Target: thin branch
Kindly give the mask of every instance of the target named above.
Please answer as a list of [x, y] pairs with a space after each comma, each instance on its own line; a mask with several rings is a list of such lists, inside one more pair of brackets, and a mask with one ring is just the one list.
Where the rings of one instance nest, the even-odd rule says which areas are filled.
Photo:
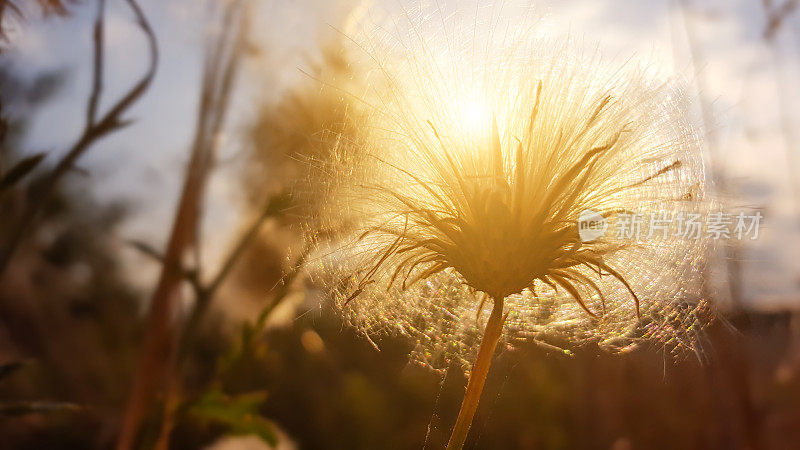
[[205, 286], [200, 285], [199, 289], [195, 289], [196, 295], [195, 305], [183, 331], [180, 345], [181, 349], [180, 353], [184, 354], [192, 345], [197, 328], [205, 315], [218, 290], [242, 256], [255, 240], [260, 230], [267, 219], [276, 215], [279, 211], [276, 205], [280, 203], [276, 195], [267, 200], [259, 215], [243, 234], [227, 256], [216, 276]]
[[93, 84], [87, 111], [87, 124], [92, 124], [96, 122], [97, 110], [103, 87], [104, 49], [104, 20], [105, 0], [98, 0], [98, 10], [93, 32], [94, 44]]
[[[176, 372], [178, 356], [173, 321], [175, 309], [179, 303], [184, 275], [181, 259], [198, 239], [197, 235], [201, 205], [209, 175], [214, 163], [219, 133], [225, 118], [232, 81], [241, 54], [240, 47], [244, 31], [234, 23], [226, 21], [219, 36], [214, 38], [230, 43], [232, 50], [225, 55], [215, 51], [209, 52], [202, 84], [201, 99], [195, 134], [191, 149], [191, 155], [166, 251], [159, 281], [151, 300], [139, 362], [133, 381], [117, 447], [121, 450], [129, 450], [134, 446], [143, 416], [152, 401], [157, 388], [166, 387], [167, 407], [156, 447], [167, 447], [176, 400], [180, 390], [180, 381]], [[245, 16], [240, 7], [244, 0], [227, 4], [227, 11], [239, 9], [239, 17]]]
[[126, 243], [144, 255], [160, 263], [164, 263], [164, 256], [160, 252], [150, 245], [144, 242], [136, 240], [130, 240]]
[[262, 208], [261, 213], [231, 252], [217, 275], [209, 285], [207, 291], [212, 296], [230, 272], [243, 252], [254, 240], [264, 222], [269, 218], [275, 215], [281, 211], [275, 206], [282, 204], [281, 199], [282, 195], [279, 195], [270, 197]]
[[[219, 288], [227, 278], [244, 253], [252, 244], [266, 220], [280, 213], [284, 195], [278, 194], [269, 198], [265, 203], [259, 215], [241, 236], [222, 263], [218, 272], [208, 284], [201, 283], [201, 278], [197, 270], [184, 270], [183, 275], [185, 280], [190, 283], [195, 294], [195, 305], [184, 329], [183, 337], [181, 339], [182, 347], [188, 347], [192, 336], [197, 326], [203, 317]], [[137, 240], [131, 240], [126, 243], [144, 255], [160, 264], [164, 264], [166, 258], [160, 252], [148, 244]], [[292, 278], [299, 267], [294, 266], [289, 272]], [[300, 260], [304, 259], [305, 251]], [[286, 282], [287, 277], [281, 281]]]
[[771, 2], [764, 0], [762, 1], [767, 19], [767, 23], [764, 30], [763, 35], [766, 40], [772, 40], [775, 36], [782, 25], [797, 9], [800, 4], [800, 0], [787, 0], [779, 6], [774, 8], [771, 6]]
[[[160, 264], [165, 264], [165, 257], [157, 250], [148, 244], [137, 240], [132, 240], [127, 242], [130, 245], [144, 255], [152, 259]], [[199, 293], [205, 290], [200, 281], [200, 276], [196, 269], [182, 269], [183, 278], [193, 287], [194, 292]]]
[[124, 96], [119, 99], [99, 121], [94, 120], [102, 88], [103, 42], [103, 0], [99, 0], [101, 4], [95, 24], [94, 47], [94, 72], [85, 128], [82, 134], [42, 182], [35, 200], [29, 204], [19, 221], [8, 234], [7, 240], [0, 250], [0, 276], [4, 272], [19, 245], [32, 229], [40, 210], [51, 198], [60, 179], [74, 167], [76, 161], [95, 143], [104, 136], [128, 124], [121, 117], [144, 93], [150, 86], [158, 65], [158, 49], [156, 37], [147, 19], [135, 0], [125, 0], [135, 15], [137, 24], [147, 39], [149, 50], [149, 65], [142, 77]]
[[257, 332], [263, 329], [270, 314], [286, 299], [294, 281], [301, 272], [311, 251], [311, 246], [306, 246], [296, 260], [285, 276], [280, 280], [280, 284], [275, 293], [273, 300], [262, 310], [257, 318], [255, 328]]

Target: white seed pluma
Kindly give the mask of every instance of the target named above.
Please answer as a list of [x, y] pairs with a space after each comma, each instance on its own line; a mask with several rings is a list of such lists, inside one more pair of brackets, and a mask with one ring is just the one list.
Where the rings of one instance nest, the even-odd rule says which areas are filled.
[[417, 342], [414, 359], [441, 369], [454, 359], [468, 363], [476, 358], [483, 329], [508, 343], [558, 332], [576, 339], [595, 338], [608, 347], [622, 349], [653, 337], [671, 348], [689, 345], [702, 321], [695, 312], [704, 305], [700, 293], [705, 242], [670, 235], [635, 241], [608, 233], [588, 242], [579, 238], [578, 219], [588, 209], [613, 224], [621, 214], [669, 210], [695, 212], [703, 208], [705, 184], [701, 150], [678, 85], [633, 62], [614, 65], [603, 61], [598, 52], [582, 52], [575, 45], [537, 38], [523, 14], [513, 16], [523, 23], [482, 26], [476, 15], [468, 22], [459, 14], [402, 12], [389, 21], [363, 20], [346, 34], [353, 59], [364, 74], [361, 90], [341, 92], [357, 98], [363, 113], [351, 115], [361, 129], [357, 135], [335, 141], [334, 158], [313, 182], [324, 199], [319, 217], [313, 222], [320, 247], [322, 272], [334, 283], [338, 305], [349, 321], [368, 336], [386, 332], [405, 333]]

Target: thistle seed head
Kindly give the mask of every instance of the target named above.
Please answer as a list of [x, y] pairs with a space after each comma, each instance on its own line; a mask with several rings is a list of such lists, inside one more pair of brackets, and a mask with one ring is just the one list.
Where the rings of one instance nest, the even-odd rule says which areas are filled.
[[[364, 54], [368, 70], [362, 90], [355, 94], [367, 112], [358, 136], [335, 142], [334, 160], [313, 183], [324, 186], [326, 205], [314, 223], [337, 239], [324, 241], [326, 273], [337, 280], [339, 302], [354, 323], [367, 332], [392, 329], [417, 337], [425, 361], [471, 349], [466, 337], [479, 328], [485, 298], [506, 299], [508, 339], [562, 328], [575, 336], [591, 334], [606, 339], [634, 339], [686, 329], [695, 308], [676, 305], [697, 304], [697, 277], [705, 242], [687, 242], [671, 236], [662, 239], [630, 240], [608, 233], [590, 241], [581, 239], [578, 226], [581, 214], [588, 210], [614, 225], [622, 213], [648, 214], [656, 210], [691, 211], [701, 210], [704, 176], [701, 154], [679, 88], [629, 64], [611, 68], [596, 55], [579, 52], [569, 44], [556, 46], [512, 33], [477, 57], [474, 50], [493, 38], [464, 37], [424, 35], [426, 28], [408, 17], [410, 33], [393, 35], [380, 27], [352, 40], [355, 54]], [[459, 28], [443, 26], [445, 35]]]

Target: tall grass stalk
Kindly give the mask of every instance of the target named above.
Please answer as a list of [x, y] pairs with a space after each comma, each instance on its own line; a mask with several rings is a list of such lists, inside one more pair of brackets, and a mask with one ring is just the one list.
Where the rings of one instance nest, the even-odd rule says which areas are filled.
[[492, 312], [487, 323], [475, 363], [472, 368], [465, 394], [457, 419], [447, 446], [447, 450], [457, 450], [462, 448], [467, 437], [473, 418], [478, 406], [483, 389], [491, 364], [496, 347], [501, 337], [504, 319], [503, 312], [503, 300], [494, 300]]

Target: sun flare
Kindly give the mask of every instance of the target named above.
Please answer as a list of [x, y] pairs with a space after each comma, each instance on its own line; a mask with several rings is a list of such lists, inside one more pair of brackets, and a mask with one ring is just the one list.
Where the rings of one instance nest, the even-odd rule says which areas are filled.
[[336, 140], [336, 160], [323, 169], [325, 206], [318, 220], [326, 231], [319, 243], [323, 271], [333, 278], [342, 312], [366, 335], [395, 330], [418, 339], [417, 359], [434, 367], [445, 367], [454, 359], [466, 362], [474, 357], [478, 346], [468, 338], [480, 332], [495, 303], [501, 303], [506, 314], [503, 338], [509, 340], [559, 331], [579, 339], [595, 337], [620, 349], [646, 336], [654, 336], [677, 347], [674, 335], [686, 332], [700, 296], [695, 274], [702, 261], [704, 243], [673, 239], [631, 243], [609, 233], [589, 243], [579, 240], [576, 223], [584, 209], [596, 212], [613, 223], [621, 210], [648, 213], [656, 208], [702, 209], [702, 190], [704, 175], [700, 147], [687, 116], [681, 92], [670, 80], [654, 78], [634, 64], [613, 66], [594, 54], [535, 38], [525, 27], [508, 28], [520, 31], [482, 35], [454, 15], [435, 27], [411, 13], [388, 27], [365, 21], [354, 28], [352, 58], [370, 74], [366, 86], [352, 94], [364, 108], [358, 135]]
[[596, 338], [603, 347], [624, 350], [647, 338], [656, 338], [673, 348], [686, 344], [703, 322], [695, 312], [704, 307], [698, 277], [704, 256], [704, 241], [691, 241], [664, 234], [662, 239], [635, 241], [604, 230], [584, 240], [578, 224], [586, 215], [614, 224], [629, 212], [645, 215], [661, 210], [701, 211], [704, 174], [700, 148], [678, 86], [632, 64], [615, 66], [571, 46], [533, 39], [523, 26], [477, 38], [477, 27], [459, 26], [456, 15], [440, 17], [442, 26], [431, 27], [425, 17], [405, 14], [406, 28], [365, 25], [362, 33], [350, 38], [373, 78], [357, 97], [367, 112], [359, 136], [337, 139], [332, 150], [337, 157], [325, 171], [323, 222], [326, 231], [320, 252], [342, 313], [368, 337], [377, 333], [398, 332], [416, 340], [415, 359], [441, 369], [458, 360], [470, 374], [464, 400], [447, 449], [459, 449], [465, 441], [497, 344], [557, 332], [574, 339]]
[[491, 123], [491, 114], [484, 102], [474, 98], [467, 98], [463, 103], [461, 115], [463, 122], [464, 133], [470, 134], [474, 137], [478, 136], [481, 129], [487, 127], [487, 125]]

